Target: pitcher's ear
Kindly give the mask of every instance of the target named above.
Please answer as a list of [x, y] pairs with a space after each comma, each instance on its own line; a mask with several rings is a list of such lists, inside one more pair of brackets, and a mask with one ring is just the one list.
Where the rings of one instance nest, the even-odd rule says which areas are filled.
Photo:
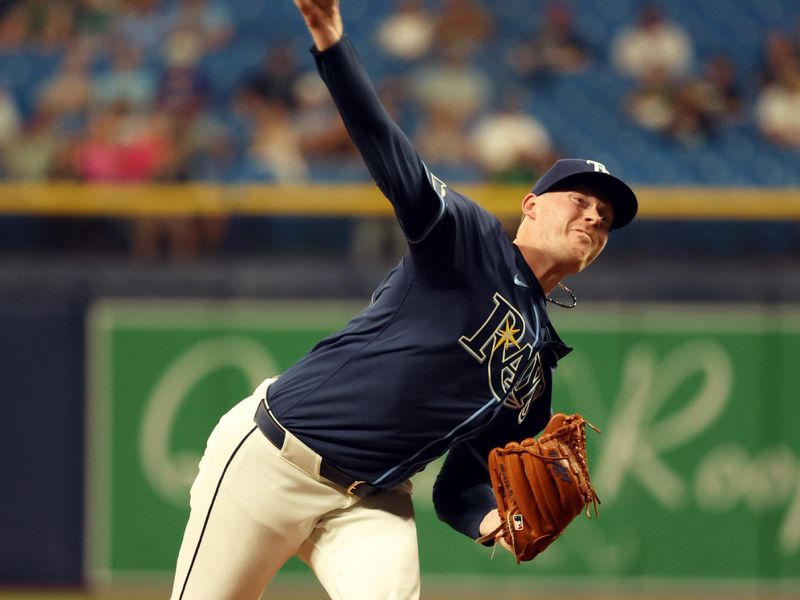
[[528, 193], [523, 199], [521, 204], [521, 208], [523, 215], [528, 217], [535, 218], [536, 209], [538, 205], [539, 197], [532, 193]]

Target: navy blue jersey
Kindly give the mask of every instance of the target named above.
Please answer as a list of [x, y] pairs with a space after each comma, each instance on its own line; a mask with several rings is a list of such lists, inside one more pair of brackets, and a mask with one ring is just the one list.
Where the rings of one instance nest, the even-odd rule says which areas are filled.
[[[385, 113], [346, 38], [336, 46], [317, 55], [317, 63], [350, 132], [376, 182], [391, 201], [409, 241], [409, 251], [376, 289], [369, 306], [337, 333], [321, 341], [307, 355], [281, 375], [269, 390], [269, 403], [278, 420], [298, 438], [353, 477], [386, 487], [398, 484], [455, 446], [438, 487], [440, 515], [458, 529], [475, 537], [478, 517], [493, 507], [485, 464], [490, 448], [537, 434], [551, 415], [551, 381], [556, 362], [568, 352], [547, 317], [545, 297], [537, 279], [496, 218], [431, 175], [407, 139]], [[463, 516], [471, 511], [475, 514], [464, 522]]]
[[550, 372], [565, 351], [548, 320], [540, 287], [498, 221], [469, 200], [448, 189], [445, 195], [445, 213], [426, 237], [418, 241], [374, 293], [372, 303], [340, 332], [322, 341], [278, 379], [270, 390], [270, 404], [279, 420], [301, 440], [347, 472], [372, 483], [389, 486], [404, 480], [458, 441], [480, 434], [498, 444], [535, 434], [550, 416]]

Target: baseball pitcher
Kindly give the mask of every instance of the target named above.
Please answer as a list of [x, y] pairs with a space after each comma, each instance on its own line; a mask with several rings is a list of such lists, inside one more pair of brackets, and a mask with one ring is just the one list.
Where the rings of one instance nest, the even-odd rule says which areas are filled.
[[568, 159], [557, 161], [521, 200], [522, 221], [512, 241], [495, 218], [432, 174], [380, 102], [343, 27], [338, 0], [294, 0], [314, 41], [314, 60], [371, 175], [392, 206], [408, 242], [407, 254], [376, 288], [368, 307], [282, 374], [270, 374], [258, 388], [223, 417], [211, 435], [191, 492], [191, 511], [177, 561], [172, 600], [257, 599], [286, 560], [295, 555], [307, 563], [332, 598], [352, 600], [418, 599], [419, 593], [418, 552], [409, 478], [438, 457], [447, 454], [433, 492], [438, 517], [469, 539], [510, 549], [518, 560], [530, 560], [547, 547], [576, 514], [596, 503], [585, 454], [585, 423], [579, 415], [552, 414], [551, 393], [555, 365], [570, 352], [548, 319], [548, 303], [575, 304], [574, 294], [562, 290], [557, 301], [550, 298], [563, 279], [584, 269], [604, 250], [610, 231], [628, 224], [638, 211], [634, 192], [596, 160]]

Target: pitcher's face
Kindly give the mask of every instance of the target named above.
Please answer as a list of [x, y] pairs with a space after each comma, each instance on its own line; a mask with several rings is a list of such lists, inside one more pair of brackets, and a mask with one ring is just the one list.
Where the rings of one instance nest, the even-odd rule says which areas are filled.
[[523, 213], [532, 221], [529, 225], [532, 242], [564, 267], [565, 272], [575, 273], [584, 269], [599, 255], [606, 245], [614, 214], [612, 204], [598, 197], [591, 189], [578, 188], [574, 190], [549, 192], [536, 196], [530, 193], [523, 201]]

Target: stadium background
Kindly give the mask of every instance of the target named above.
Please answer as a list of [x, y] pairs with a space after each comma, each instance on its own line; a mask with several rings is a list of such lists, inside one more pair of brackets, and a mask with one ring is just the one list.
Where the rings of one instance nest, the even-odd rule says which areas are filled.
[[[0, 423], [0, 598], [69, 596], [63, 590], [88, 587], [127, 597], [162, 597], [186, 512], [186, 484], [207, 433], [220, 413], [270, 370], [278, 371], [361, 306], [399, 251], [397, 229], [364, 169], [345, 143], [314, 80], [307, 36], [291, 2], [193, 2], [208, 11], [206, 45], [168, 34], [179, 2], [155, 2], [143, 29], [121, 27], [122, 18], [147, 1], [0, 2], [0, 163], [0, 383], [4, 416]], [[693, 118], [648, 129], [629, 110], [641, 82], [615, 65], [613, 47], [618, 31], [637, 22], [644, 4], [627, 0], [568, 2], [583, 53], [580, 65], [531, 69], [513, 59], [543, 50], [525, 45], [540, 35], [548, 4], [524, 0], [480, 4], [476, 14], [457, 1], [420, 3], [431, 24], [448, 14], [467, 15], [449, 31], [470, 66], [479, 68], [457, 123], [445, 122], [422, 82], [443, 51], [435, 44], [415, 58], [392, 56], [377, 35], [395, 8], [359, 0], [344, 4], [346, 26], [394, 116], [421, 146], [432, 131], [452, 144], [424, 156], [439, 176], [488, 207], [513, 228], [518, 204], [543, 161], [558, 155], [594, 157], [641, 190], [641, 220], [614, 235], [601, 261], [571, 282], [581, 302], [578, 314], [550, 311], [577, 351], [559, 373], [561, 407], [584, 412], [605, 431], [591, 441], [602, 507], [600, 520], [579, 523], [539, 561], [519, 568], [505, 555], [493, 558], [436, 523], [426, 494], [432, 472], [419, 477], [417, 493], [425, 597], [483, 597], [493, 585], [509, 598], [547, 592], [559, 597], [683, 597], [800, 598], [800, 448], [797, 441], [800, 339], [800, 149], [759, 125], [758, 105], [775, 80], [769, 48], [782, 47], [791, 71], [800, 52], [799, 7], [790, 0], [663, 2], [664, 17], [684, 30], [693, 50], [684, 71], [659, 84], [656, 115], [675, 110], [690, 83], [699, 86], [711, 58], [723, 55], [734, 68], [738, 109], [711, 117], [693, 104]], [[536, 117], [549, 142], [522, 161], [493, 170], [465, 148], [480, 121], [507, 103], [506, 90], [523, 114]], [[276, 597], [323, 597], [295, 563], [281, 578]], [[160, 29], [162, 37], [128, 39], [142, 54], [136, 68], [113, 66], [126, 56], [123, 32]], [[275, 53], [294, 67], [265, 77], [260, 65]], [[172, 88], [170, 64], [187, 80]]]

